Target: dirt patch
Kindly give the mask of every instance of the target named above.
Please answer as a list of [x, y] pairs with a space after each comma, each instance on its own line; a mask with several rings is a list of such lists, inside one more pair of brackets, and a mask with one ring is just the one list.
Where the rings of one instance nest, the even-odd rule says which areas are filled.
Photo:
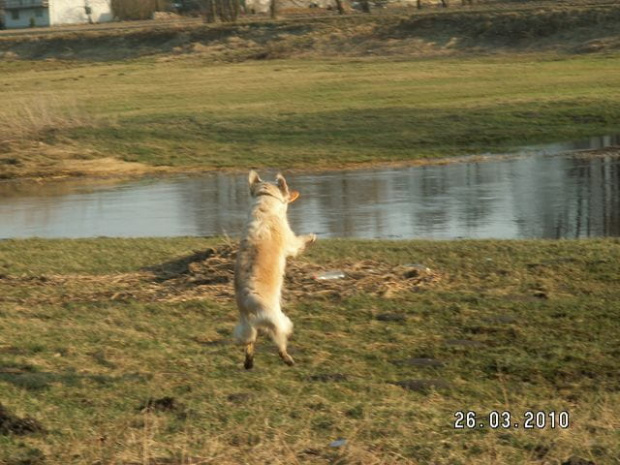
[[96, 151], [66, 143], [52, 145], [41, 142], [8, 144], [5, 154], [0, 149], [0, 179], [40, 178], [51, 179], [62, 179], [72, 177], [118, 177], [118, 178], [165, 173], [171, 170], [166, 167], [156, 167], [136, 162], [128, 162], [115, 157], [103, 157]]
[[138, 407], [138, 411], [148, 411], [167, 412], [171, 412], [179, 410], [181, 406], [174, 397], [167, 396], [157, 399], [148, 398], [145, 403], [144, 403]]
[[105, 157], [100, 159], [90, 160], [64, 160], [60, 167], [61, 171], [70, 176], [91, 176], [95, 175], [99, 176], [114, 175], [140, 175], [153, 171], [153, 168], [141, 163], [124, 161], [113, 157]]
[[252, 400], [253, 396], [251, 393], [233, 393], [235, 394], [230, 394], [227, 396], [227, 400], [232, 403], [235, 404], [246, 404]]
[[45, 430], [38, 421], [29, 417], [20, 418], [10, 412], [0, 403], [0, 435], [10, 435], [8, 434], [23, 435], [42, 432]]
[[[146, 268], [140, 272], [109, 275], [60, 275], [26, 276], [0, 275], [0, 286], [57, 287], [62, 285], [63, 295], [49, 295], [45, 293], [36, 293], [24, 297], [6, 298], [11, 302], [25, 308], [41, 304], [57, 304], [68, 300], [75, 301], [86, 300], [164, 302], [175, 302], [208, 299], [230, 302], [234, 300], [233, 280], [237, 245], [224, 244], [218, 247], [206, 249], [181, 258]], [[438, 284], [442, 277], [438, 272], [415, 265], [403, 265], [395, 266], [382, 262], [369, 260], [348, 264], [339, 264], [338, 275], [343, 277], [335, 279], [320, 279], [334, 269], [330, 267], [292, 259], [287, 266], [283, 298], [288, 301], [297, 301], [305, 298], [339, 300], [360, 293], [364, 293], [389, 298], [397, 297], [399, 293], [418, 290]], [[381, 321], [404, 321], [404, 314], [381, 314], [376, 318]], [[222, 341], [198, 341], [206, 345], [220, 345]]]
[[[321, 265], [291, 259], [287, 265], [284, 295], [285, 300], [297, 300], [309, 296], [315, 298], [340, 299], [362, 292], [391, 298], [400, 292], [417, 290], [422, 287], [431, 286], [440, 281], [441, 277], [440, 273], [415, 265], [405, 265], [393, 266], [379, 261], [367, 260], [340, 266], [337, 271]], [[211, 248], [173, 262], [169, 262], [150, 269], [156, 273], [163, 286], [161, 290], [172, 300], [193, 295], [207, 295], [218, 298], [232, 299], [234, 295], [233, 283], [236, 254], [236, 246], [226, 244], [216, 248]], [[178, 290], [185, 290], [181, 294], [174, 295]]]

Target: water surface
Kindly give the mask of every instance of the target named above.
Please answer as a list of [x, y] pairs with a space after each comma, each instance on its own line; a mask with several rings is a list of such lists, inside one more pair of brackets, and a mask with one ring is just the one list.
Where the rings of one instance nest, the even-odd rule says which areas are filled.
[[[538, 154], [519, 158], [473, 163], [289, 175], [290, 186], [301, 192], [301, 198], [289, 208], [292, 227], [298, 233], [316, 232], [320, 237], [403, 238], [451, 239], [456, 238], [571, 238], [609, 236], [620, 236], [620, 160], [616, 157], [551, 156]], [[112, 185], [75, 185], [59, 184], [17, 187], [11, 183], [0, 184], [0, 238], [27, 237], [69, 238], [106, 236], [125, 237], [238, 235], [243, 226], [249, 205], [247, 175], [210, 174], [205, 176], [142, 180]], [[272, 178], [273, 173], [264, 172], [262, 178]]]

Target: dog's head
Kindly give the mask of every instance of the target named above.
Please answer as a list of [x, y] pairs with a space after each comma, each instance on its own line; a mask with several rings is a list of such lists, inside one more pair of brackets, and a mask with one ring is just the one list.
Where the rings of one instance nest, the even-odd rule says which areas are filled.
[[273, 197], [279, 200], [284, 204], [288, 204], [294, 202], [299, 196], [299, 192], [294, 190], [290, 190], [285, 179], [281, 174], [277, 174], [275, 183], [266, 182], [261, 180], [257, 172], [253, 170], [251, 170], [248, 177], [251, 196], [254, 198], [261, 196], [268, 196]]

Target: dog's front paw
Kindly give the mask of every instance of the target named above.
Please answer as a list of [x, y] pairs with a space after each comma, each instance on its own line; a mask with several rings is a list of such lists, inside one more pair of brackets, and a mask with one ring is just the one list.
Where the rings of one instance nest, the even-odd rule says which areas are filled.
[[307, 241], [305, 242], [309, 245], [313, 244], [317, 241], [317, 237], [316, 234], [312, 233], [307, 236]]

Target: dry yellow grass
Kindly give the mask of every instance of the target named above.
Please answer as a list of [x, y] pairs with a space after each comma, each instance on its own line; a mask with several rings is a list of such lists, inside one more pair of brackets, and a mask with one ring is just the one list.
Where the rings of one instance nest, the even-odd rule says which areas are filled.
[[69, 96], [58, 96], [52, 93], [38, 93], [26, 98], [17, 97], [11, 99], [11, 104], [5, 106], [0, 114], [0, 143], [20, 142], [45, 139], [49, 134], [76, 128], [93, 127], [101, 124], [88, 110], [86, 105]]

